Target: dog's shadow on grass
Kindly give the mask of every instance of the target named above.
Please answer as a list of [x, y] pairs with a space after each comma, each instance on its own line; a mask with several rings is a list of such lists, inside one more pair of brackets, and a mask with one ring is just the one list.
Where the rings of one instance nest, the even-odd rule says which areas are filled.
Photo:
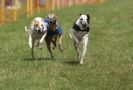
[[47, 57], [39, 57], [34, 59], [29, 57], [25, 58], [22, 58], [22, 61], [38, 61], [49, 60], [53, 60], [51, 58]]
[[[33, 59], [30, 57], [25, 57], [27, 58], [22, 58], [22, 61], [52, 61], [50, 60], [56, 61], [54, 58], [54, 60], [49, 57], [38, 57], [34, 59]], [[69, 60], [63, 61], [64, 64], [73, 65], [79, 65], [79, 62], [78, 61], [73, 59], [74, 60], [71, 60], [67, 61]], [[58, 60], [59, 60], [59, 59], [58, 58]]]
[[65, 64], [74, 65], [78, 65], [79, 63], [79, 62], [75, 60], [70, 60], [72, 61], [64, 61]]
[[74, 61], [70, 61], [68, 62], [64, 62], [65, 64], [74, 65], [78, 65], [80, 63], [78, 62]]

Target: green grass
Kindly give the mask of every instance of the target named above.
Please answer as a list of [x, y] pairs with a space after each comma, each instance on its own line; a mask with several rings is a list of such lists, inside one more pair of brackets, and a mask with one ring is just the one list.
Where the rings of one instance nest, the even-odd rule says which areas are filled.
[[[0, 27], [0, 90], [133, 90], [133, 10], [133, 0], [107, 0], [105, 3], [92, 5], [88, 5], [74, 6], [69, 8], [53, 11], [58, 14], [59, 22], [63, 28], [64, 36], [63, 40], [64, 44], [65, 51], [62, 53], [57, 49], [53, 51], [56, 61], [48, 60], [43, 59], [50, 57], [49, 53], [46, 48], [45, 44], [44, 42], [43, 50], [38, 50], [36, 47], [35, 52], [36, 60], [32, 61], [30, 51], [28, 44], [28, 38], [27, 34], [24, 30], [24, 26], [29, 24], [34, 16], [38, 16], [45, 17], [48, 12], [43, 12], [35, 15], [29, 19], [26, 18], [26, 16], [22, 16], [20, 20], [16, 22], [10, 23]], [[88, 51], [84, 59], [84, 64], [80, 65], [76, 63], [76, 54], [73, 47], [71, 39], [69, 37], [69, 30], [74, 22], [77, 18], [80, 13], [89, 13], [91, 17], [91, 22], [90, 27], [91, 27]]]

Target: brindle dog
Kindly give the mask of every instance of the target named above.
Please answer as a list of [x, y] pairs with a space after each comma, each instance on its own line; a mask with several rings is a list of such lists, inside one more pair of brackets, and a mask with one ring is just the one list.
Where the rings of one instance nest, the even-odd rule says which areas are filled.
[[58, 46], [61, 52], [62, 50], [63, 52], [62, 41], [62, 31], [57, 22], [57, 16], [54, 14], [49, 14], [47, 18], [46, 18], [47, 20], [46, 24], [47, 22], [47, 34], [45, 38], [46, 45], [48, 50], [50, 53], [52, 59], [54, 59], [54, 57], [52, 53], [51, 46], [51, 42], [53, 45], [52, 49], [53, 48], [54, 49]]

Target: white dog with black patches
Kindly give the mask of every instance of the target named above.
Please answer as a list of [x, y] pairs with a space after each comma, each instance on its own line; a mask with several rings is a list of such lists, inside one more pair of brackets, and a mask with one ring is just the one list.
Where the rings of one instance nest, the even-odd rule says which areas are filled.
[[[90, 29], [89, 24], [90, 18], [89, 14], [85, 15], [84, 14], [80, 14], [80, 16], [76, 22], [74, 22], [73, 26], [70, 31], [70, 37], [71, 37], [73, 41], [74, 47], [77, 53], [77, 59], [80, 60], [80, 64], [83, 64], [83, 59], [86, 52], [87, 51], [88, 39]], [[81, 47], [81, 51], [80, 49]]]
[[38, 17], [34, 18], [32, 22], [31, 23], [31, 24], [28, 28], [28, 30], [26, 26], [25, 27], [25, 31], [28, 32], [29, 38], [29, 46], [31, 49], [32, 59], [34, 59], [34, 52], [33, 52], [35, 40], [37, 40], [37, 47], [41, 47], [40, 46], [42, 43], [46, 35], [47, 29], [46, 23], [44, 21], [41, 17]]

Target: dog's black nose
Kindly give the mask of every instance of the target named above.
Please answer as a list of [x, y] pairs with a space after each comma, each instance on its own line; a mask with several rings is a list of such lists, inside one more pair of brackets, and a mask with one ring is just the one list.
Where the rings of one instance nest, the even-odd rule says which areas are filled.
[[83, 24], [82, 27], [84, 28], [88, 25], [85, 24]]
[[36, 31], [39, 33], [42, 33], [42, 31], [40, 30]]
[[38, 27], [37, 26], [36, 31], [40, 32], [42, 30], [40, 29], [42, 28]]

